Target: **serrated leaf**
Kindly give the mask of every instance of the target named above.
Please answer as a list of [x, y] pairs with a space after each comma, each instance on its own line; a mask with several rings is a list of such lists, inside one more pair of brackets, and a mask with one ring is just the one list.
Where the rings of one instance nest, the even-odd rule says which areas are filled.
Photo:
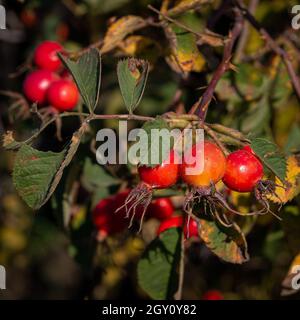
[[255, 138], [251, 140], [251, 147], [256, 155], [257, 155], [267, 168], [269, 169], [284, 183], [286, 175], [287, 168], [287, 164], [284, 155], [280, 153], [277, 146], [271, 142], [266, 139], [262, 138]]
[[130, 15], [128, 15], [117, 20], [113, 23], [110, 26], [105, 35], [102, 48], [101, 49], [101, 53], [103, 54], [108, 52], [114, 49], [126, 36], [139, 29], [142, 28], [147, 25], [144, 19], [138, 16]]
[[241, 128], [241, 130], [245, 133], [249, 133], [254, 132], [257, 134], [263, 133], [265, 129], [269, 122], [270, 118], [270, 107], [267, 96], [263, 96], [259, 101], [251, 104], [250, 103], [250, 107], [244, 115], [242, 119]]
[[120, 89], [126, 106], [130, 114], [135, 110], [140, 102], [143, 95], [147, 80], [148, 76], [149, 68], [149, 64], [147, 61], [131, 58], [125, 60], [119, 61], [117, 68], [117, 72]]
[[113, 177], [107, 173], [106, 172], [101, 166], [97, 164], [93, 164], [90, 158], [87, 158], [84, 163], [83, 172], [81, 180], [82, 184], [88, 191], [92, 192], [96, 191], [94, 190], [100, 188], [105, 188], [111, 186], [116, 185], [121, 183], [121, 181]]
[[86, 127], [82, 127], [75, 133], [74, 133], [69, 147], [59, 153], [51, 152], [45, 152], [39, 151], [25, 144], [21, 146], [21, 147], [17, 154], [13, 174], [13, 182], [18, 192], [25, 202], [33, 209], [38, 209], [47, 202], [55, 190], [61, 179], [64, 170], [69, 164], [73, 158], [78, 148], [80, 141]]
[[65, 151], [59, 153], [38, 151], [27, 145], [23, 145], [18, 152], [15, 161], [13, 176], [13, 182], [18, 192], [29, 207], [36, 209], [41, 206], [47, 196], [49, 188], [54, 178], [57, 171], [60, 167], [65, 155]]
[[[193, 34], [174, 24], [172, 24], [164, 29], [169, 40], [171, 48], [171, 55], [167, 57], [167, 61], [174, 70], [179, 73], [187, 73], [193, 71], [198, 72], [202, 71], [205, 64], [205, 60], [203, 56], [200, 52], [197, 45], [197, 37]], [[190, 19], [194, 19], [193, 15], [186, 15], [179, 20], [189, 26]]]
[[287, 153], [300, 151], [300, 128], [298, 125], [294, 125], [291, 130], [288, 137], [287, 141], [284, 147], [285, 152]]
[[216, 221], [211, 220], [207, 218], [200, 219], [200, 228], [199, 234], [202, 239], [210, 250], [220, 258], [225, 261], [231, 263], [240, 264], [245, 262], [249, 260], [249, 258], [246, 239], [237, 224], [233, 223], [231, 227], [226, 227], [220, 224]]
[[284, 185], [277, 176], [275, 179], [276, 186], [275, 191], [276, 196], [274, 195], [267, 195], [268, 199], [277, 204], [286, 203], [294, 199], [300, 192], [300, 160], [298, 156], [294, 155], [288, 157], [287, 162], [287, 169], [286, 180], [285, 178], [286, 183]]
[[[168, 123], [163, 119], [158, 117], [154, 120], [145, 123], [142, 128], [144, 130], [148, 137], [147, 141], [142, 141], [141, 148], [141, 159], [140, 163], [145, 165], [149, 167], [154, 167], [160, 164], [165, 160], [166, 160], [169, 155], [171, 149], [172, 149], [174, 142], [172, 138], [169, 144], [169, 139], [160, 139], [160, 141], [151, 138], [151, 134], [152, 130], [166, 130], [169, 132], [171, 129]], [[159, 150], [157, 155], [154, 144], [159, 143]], [[157, 157], [157, 161], [153, 162], [152, 151]]]
[[85, 104], [89, 109], [91, 113], [94, 111], [98, 103], [100, 90], [101, 80], [101, 56], [99, 50], [93, 48], [85, 53], [75, 62], [67, 58], [60, 54], [59, 55], [63, 63], [72, 75], [76, 83], [81, 94], [83, 100]]
[[160, 300], [167, 299], [171, 299], [175, 293], [177, 288], [178, 278], [176, 270], [179, 264], [181, 247], [180, 243], [182, 233], [180, 229], [174, 228], [170, 228], [164, 232], [147, 247], [138, 264], [137, 273], [138, 271], [138, 281], [141, 288], [153, 299]]

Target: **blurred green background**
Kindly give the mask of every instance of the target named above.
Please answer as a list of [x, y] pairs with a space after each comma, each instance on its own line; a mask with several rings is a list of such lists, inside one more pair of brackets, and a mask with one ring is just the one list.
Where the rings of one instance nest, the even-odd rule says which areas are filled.
[[[130, 232], [108, 240], [105, 245], [95, 243], [91, 220], [91, 196], [84, 188], [80, 189], [75, 205], [75, 217], [67, 230], [63, 225], [62, 193], [66, 192], [69, 176], [75, 176], [87, 157], [95, 158], [86, 140], [65, 174], [63, 180], [53, 198], [39, 212], [32, 212], [17, 195], [13, 186], [11, 176], [14, 154], [0, 149], [0, 264], [7, 268], [7, 290], [0, 291], [0, 298], [13, 299], [70, 299], [74, 298], [109, 299], [144, 299], [148, 297], [138, 288], [136, 277], [136, 262], [147, 241], [147, 236]], [[245, 219], [243, 228], [247, 233], [251, 258], [246, 264], [239, 266], [223, 263], [199, 242], [191, 243], [187, 251], [187, 263], [183, 298], [199, 300], [208, 289], [219, 289], [227, 299], [300, 299], [300, 292], [286, 297], [281, 296], [283, 282], [293, 259], [300, 251], [300, 203], [297, 197], [283, 208], [283, 221], [279, 222], [271, 216], [262, 217], [257, 220]], [[8, 30], [0, 31], [0, 89], [21, 92], [24, 73], [15, 78], [9, 77], [30, 55], [37, 44], [46, 39], [59, 40], [69, 51], [76, 51], [104, 38], [108, 26], [114, 18], [132, 14], [144, 17], [156, 16], [147, 7], [148, 3], [158, 8], [162, 1], [132, 0], [66, 0], [60, 1], [46, 0], [18, 1], [0, 1], [6, 7]], [[230, 72], [221, 81], [217, 88], [216, 99], [209, 108], [208, 121], [220, 123], [239, 129], [245, 132], [267, 137], [275, 142], [287, 153], [300, 151], [299, 103], [294, 94], [287, 74], [280, 60], [268, 50], [258, 33], [250, 29], [243, 56], [237, 63], [238, 73]], [[199, 44], [199, 49], [206, 62], [200, 72], [191, 72], [185, 75], [172, 70], [166, 61], [165, 36], [162, 31], [152, 27], [135, 33], [153, 40], [144, 48], [132, 49], [119, 47], [103, 57], [103, 76], [100, 102], [96, 112], [103, 113], [126, 113], [117, 83], [116, 64], [126, 53], [150, 60], [152, 66], [144, 98], [137, 112], [144, 115], [158, 115], [180, 105], [188, 109], [198, 98], [221, 57], [222, 49]], [[294, 67], [299, 71], [300, 34], [291, 28], [291, 7], [298, 1], [260, 0], [254, 15], [293, 57]], [[225, 15], [218, 18], [217, 13], [223, 1], [212, 1], [212, 4], [184, 19], [202, 33], [206, 26], [218, 34], [227, 35], [232, 19]], [[13, 129], [18, 140], [26, 139], [39, 125], [39, 120], [34, 117], [9, 119], [9, 108], [13, 100], [4, 96], [0, 96], [0, 134]], [[79, 124], [73, 119], [64, 120], [62, 143], [56, 140], [54, 126], [49, 127], [34, 144], [41, 150], [61, 150]], [[95, 124], [91, 129], [91, 138], [100, 127], [116, 127], [118, 122], [110, 120]], [[109, 186], [98, 190], [97, 199], [116, 192], [116, 187]], [[243, 199], [233, 200], [238, 207], [242, 206]], [[173, 99], [177, 94], [181, 96], [180, 102]], [[252, 205], [247, 197], [245, 206]]]

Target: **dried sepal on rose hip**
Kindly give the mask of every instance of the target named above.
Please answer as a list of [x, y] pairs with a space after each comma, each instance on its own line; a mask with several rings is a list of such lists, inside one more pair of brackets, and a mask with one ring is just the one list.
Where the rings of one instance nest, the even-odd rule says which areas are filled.
[[239, 192], [249, 192], [253, 191], [258, 182], [261, 181], [264, 175], [263, 165], [253, 153], [248, 151], [248, 149], [242, 149], [233, 152], [228, 155], [227, 160], [226, 170], [223, 179], [224, 184], [231, 190]]
[[[227, 227], [231, 226], [232, 224], [227, 215], [223, 214], [223, 211], [242, 216], [263, 214], [267, 213], [269, 208], [264, 207], [261, 210], [247, 213], [240, 213], [229, 206], [224, 195], [216, 189], [216, 184], [224, 178], [226, 174], [231, 174], [234, 170], [238, 170], [238, 168], [231, 169], [231, 164], [227, 165], [228, 161], [222, 151], [217, 145], [210, 141], [204, 141], [193, 146], [191, 151], [186, 153], [191, 157], [197, 157], [198, 162], [196, 167], [196, 161], [192, 162], [188, 157], [185, 157], [181, 169], [182, 180], [190, 186], [191, 190], [186, 197], [184, 205], [184, 209], [188, 214], [192, 213], [197, 205], [203, 204], [209, 209], [204, 211], [209, 214], [221, 224]], [[246, 151], [242, 152], [248, 154], [244, 157], [255, 157]], [[187, 169], [195, 169], [192, 173], [188, 173]], [[255, 178], [259, 180], [262, 177], [258, 174]], [[220, 206], [222, 210], [217, 210], [215, 206]], [[232, 187], [237, 187], [232, 183]]]
[[[101, 200], [97, 205], [93, 211], [92, 218], [97, 231], [97, 238], [99, 241], [103, 240], [108, 236], [114, 235], [122, 232], [128, 228], [128, 222], [126, 209], [124, 206], [126, 200], [131, 190], [127, 189], [114, 195]], [[135, 219], [140, 220], [142, 213], [142, 207], [137, 207], [136, 212]], [[121, 207], [121, 209], [117, 213], [116, 210]]]
[[220, 181], [223, 177], [226, 169], [226, 159], [221, 149], [215, 144], [209, 141], [205, 141], [194, 145], [186, 153], [183, 159], [183, 163], [180, 170], [182, 179], [191, 189], [185, 200], [184, 209], [189, 215], [193, 210], [194, 205], [206, 199], [210, 200], [213, 192], [214, 185]]
[[136, 215], [138, 209], [143, 207], [140, 222], [140, 231], [142, 226], [143, 220], [148, 207], [151, 203], [154, 189], [162, 189], [166, 188], [171, 187], [176, 184], [179, 176], [179, 160], [176, 151], [171, 150], [169, 155], [163, 163], [154, 167], [149, 167], [142, 165], [138, 167], [138, 172], [140, 180], [140, 183], [131, 191], [126, 199], [125, 204], [117, 209], [117, 211], [121, 210], [125, 207], [127, 213], [127, 217], [131, 218], [130, 226], [133, 220]]
[[278, 197], [275, 192], [275, 188], [276, 186], [273, 181], [267, 180], [263, 180], [264, 174], [264, 170], [263, 165], [260, 160], [255, 154], [251, 147], [248, 145], [242, 149], [232, 152], [227, 158], [227, 166], [225, 174], [223, 178], [224, 184], [231, 190], [243, 193], [246, 192], [254, 192], [254, 194], [259, 203], [263, 206], [265, 213], [269, 212], [273, 214], [280, 219], [276, 214], [270, 210], [270, 206], [266, 196], [269, 194]]

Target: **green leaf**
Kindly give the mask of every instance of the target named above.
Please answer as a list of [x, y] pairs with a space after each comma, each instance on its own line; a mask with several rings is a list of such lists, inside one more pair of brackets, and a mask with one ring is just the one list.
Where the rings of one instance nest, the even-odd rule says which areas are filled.
[[83, 170], [83, 174], [81, 180], [82, 184], [88, 191], [92, 192], [97, 188], [103, 188], [119, 184], [121, 183], [121, 181], [113, 177], [107, 173], [106, 172], [101, 166], [97, 164], [93, 164], [90, 158], [87, 158], [85, 161]]
[[270, 118], [270, 106], [268, 102], [268, 98], [264, 96], [258, 103], [254, 103], [250, 104], [250, 107], [244, 115], [242, 119], [241, 128], [241, 129], [244, 133], [248, 133], [255, 132], [256, 134], [260, 134], [263, 133], [268, 125]]
[[178, 280], [177, 269], [180, 259], [181, 241], [181, 230], [177, 228], [170, 228], [164, 232], [147, 247], [138, 264], [138, 282], [142, 289], [153, 299], [160, 300], [167, 299], [171, 299], [175, 293], [178, 286]]
[[[203, 56], [200, 52], [197, 45], [197, 37], [193, 34], [174, 24], [169, 25], [171, 26], [165, 27], [165, 31], [170, 44], [171, 50], [171, 55], [166, 58], [167, 61], [174, 71], [181, 73], [187, 73], [192, 71], [199, 72], [203, 70], [205, 64], [205, 60]], [[202, 22], [197, 15], [193, 14], [186, 14], [181, 17], [179, 21], [192, 29], [196, 31], [199, 26]]]
[[124, 101], [125, 104], [130, 114], [132, 114], [139, 104], [143, 95], [147, 80], [149, 71], [149, 64], [147, 61], [134, 59], [135, 58], [130, 58], [125, 60], [119, 61], [117, 68], [117, 71], [119, 84]]
[[[145, 165], [149, 167], [154, 167], [160, 164], [165, 160], [166, 160], [169, 155], [170, 151], [173, 147], [174, 143], [174, 139], [168, 140], [170, 139], [164, 139], [167, 135], [162, 135], [158, 141], [151, 138], [151, 134], [152, 130], [167, 130], [169, 133], [171, 129], [168, 123], [163, 119], [158, 117], [154, 120], [145, 123], [142, 128], [144, 130], [148, 137], [147, 141], [143, 142], [142, 140], [141, 149], [141, 159], [140, 163]], [[159, 143], [159, 149], [158, 154], [157, 161], [153, 161], [151, 154], [152, 148], [154, 153], [157, 157], [157, 151], [153, 144]]]
[[77, 150], [86, 127], [82, 126], [78, 131], [73, 134], [70, 145], [66, 149], [59, 153], [39, 151], [25, 144], [21, 146], [21, 147], [17, 153], [13, 174], [13, 181], [16, 188], [23, 200], [33, 209], [38, 209], [48, 201], [59, 183], [63, 174], [64, 169], [69, 165]]
[[141, 17], [133, 15], [127, 15], [129, 16], [124, 16], [118, 19], [111, 24], [108, 29], [106, 33], [103, 41], [103, 45], [101, 49], [101, 53], [104, 54], [116, 48], [124, 38], [135, 31], [140, 29], [148, 25], [146, 21]]
[[200, 219], [200, 236], [210, 250], [220, 258], [225, 261], [236, 264], [240, 264], [245, 262], [249, 260], [249, 257], [247, 247], [247, 243], [245, 237], [241, 231], [237, 224], [233, 223], [231, 227], [226, 227], [220, 224], [216, 221], [211, 220], [207, 218]]
[[99, 50], [93, 48], [83, 55], [75, 62], [65, 57], [61, 54], [59, 54], [60, 58], [65, 66], [69, 70], [73, 77], [78, 87], [85, 105], [88, 107], [91, 114], [95, 109], [99, 99], [100, 86], [101, 82], [101, 56]]
[[290, 132], [286, 143], [284, 147], [285, 152], [288, 153], [292, 152], [296, 152], [300, 150], [300, 128], [299, 126], [295, 124], [292, 128]]
[[96, 206], [99, 202], [101, 200], [108, 197], [110, 195], [109, 190], [108, 188], [100, 187], [102, 188], [97, 188], [93, 193], [91, 201], [91, 207], [92, 209], [96, 207]]
[[14, 185], [22, 198], [31, 208], [36, 209], [41, 206], [48, 194], [49, 188], [53, 180], [65, 157], [65, 151], [59, 153], [38, 151], [27, 145], [23, 145], [18, 152], [15, 161], [13, 176]]
[[284, 184], [285, 181], [287, 168], [287, 164], [284, 155], [280, 153], [277, 146], [271, 142], [266, 139], [262, 138], [255, 138], [251, 140], [251, 147], [256, 155], [257, 155], [267, 168], [273, 172]]

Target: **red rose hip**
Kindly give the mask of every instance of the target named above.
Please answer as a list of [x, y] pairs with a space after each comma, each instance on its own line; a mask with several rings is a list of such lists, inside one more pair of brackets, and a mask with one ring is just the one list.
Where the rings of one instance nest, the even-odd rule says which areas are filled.
[[162, 221], [157, 231], [157, 235], [159, 235], [163, 232], [171, 228], [181, 228], [183, 225], [184, 220], [182, 215], [176, 215]]
[[170, 199], [168, 198], [158, 198], [151, 203], [148, 209], [151, 216], [160, 220], [163, 220], [167, 218], [171, 217], [174, 212], [174, 208], [172, 203]]
[[57, 53], [62, 51], [63, 47], [58, 43], [54, 41], [45, 41], [43, 42], [37, 46], [34, 52], [34, 61], [37, 67], [41, 68], [39, 69], [44, 69], [52, 71], [56, 71], [60, 68], [62, 64], [57, 54]]
[[264, 173], [263, 170], [263, 166], [256, 156], [248, 151], [249, 150], [238, 150], [230, 154], [227, 158], [227, 166], [225, 174], [223, 178], [224, 184], [230, 189], [239, 192], [251, 192], [254, 188], [257, 183], [262, 179]]
[[[181, 175], [184, 182], [195, 187], [209, 187], [211, 183], [216, 183], [221, 180], [225, 172], [226, 166], [226, 159], [224, 154], [220, 148], [215, 144], [209, 141], [206, 141], [193, 145], [191, 150], [185, 155], [183, 163], [181, 167]], [[198, 158], [196, 163], [196, 155]], [[197, 169], [197, 162], [199, 167]], [[187, 170], [193, 170], [190, 172]]]
[[145, 166], [139, 166], [138, 171], [141, 181], [148, 185], [152, 188], [167, 188], [173, 185], [177, 182], [179, 174], [179, 165], [177, 159], [177, 154], [172, 150], [168, 159], [161, 164], [153, 168]]
[[52, 83], [48, 90], [48, 94], [47, 95], [49, 103], [54, 107], [60, 111], [68, 111], [74, 109], [78, 102], [79, 98], [79, 93], [77, 87], [74, 82], [65, 79], [61, 79]]
[[58, 76], [51, 72], [52, 71], [44, 70], [37, 70], [28, 74], [24, 81], [23, 88], [24, 93], [28, 100], [32, 102], [40, 104], [44, 104], [46, 102], [47, 98], [47, 91], [50, 86], [54, 81], [58, 79]]

